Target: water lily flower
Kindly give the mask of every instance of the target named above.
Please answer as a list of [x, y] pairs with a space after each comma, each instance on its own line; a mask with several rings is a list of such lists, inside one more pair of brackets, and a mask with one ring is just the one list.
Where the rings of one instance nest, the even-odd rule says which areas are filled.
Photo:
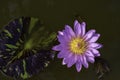
[[63, 62], [62, 63], [63, 65], [67, 65], [68, 68], [75, 64], [77, 71], [80, 72], [83, 65], [86, 68], [88, 68], [88, 62], [93, 63], [95, 62], [95, 57], [96, 57], [100, 56], [100, 52], [97, 49], [101, 48], [102, 46], [101, 44], [97, 43], [96, 42], [100, 36], [101, 35], [95, 32], [97, 31], [93, 29], [88, 31], [87, 33], [86, 30], [86, 24], [85, 22], [79, 23], [76, 19], [74, 22], [74, 31], [69, 25], [65, 25], [65, 29], [61, 31], [58, 31], [58, 37], [57, 35], [58, 40], [60, 43], [60, 44], [53, 47], [52, 49], [56, 51], [60, 51], [59, 52], [57, 56], [59, 58], [63, 58]]

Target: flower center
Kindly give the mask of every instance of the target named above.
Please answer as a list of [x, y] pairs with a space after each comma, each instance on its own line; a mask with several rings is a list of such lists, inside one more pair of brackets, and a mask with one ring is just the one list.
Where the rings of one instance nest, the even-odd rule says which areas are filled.
[[79, 37], [76, 38], [74, 38], [70, 41], [69, 45], [70, 47], [70, 51], [71, 51], [76, 54], [83, 54], [86, 50], [86, 42], [84, 41], [85, 40]]

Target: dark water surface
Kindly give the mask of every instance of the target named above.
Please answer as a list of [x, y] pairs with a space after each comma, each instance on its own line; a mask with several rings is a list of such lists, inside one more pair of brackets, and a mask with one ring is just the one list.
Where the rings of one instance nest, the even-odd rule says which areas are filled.
[[[6, 24], [12, 19], [17, 18], [15, 17], [26, 16], [37, 17], [41, 19], [44, 23], [46, 27], [52, 31], [55, 31], [63, 29], [65, 24], [69, 24], [72, 25], [74, 20], [74, 16], [77, 14], [79, 14], [82, 18], [83, 20], [87, 22], [87, 29], [89, 29], [93, 28], [97, 30], [97, 32], [101, 34], [101, 39], [100, 37], [99, 42], [103, 44], [104, 46], [100, 51], [103, 58], [107, 59], [109, 62], [112, 70], [107, 77], [106, 75], [104, 80], [120, 80], [120, 49], [119, 44], [120, 46], [120, 24], [119, 26], [120, 20], [120, 1], [118, 0], [1, 0], [0, 3], [0, 27], [4, 26]], [[90, 69], [86, 69], [82, 68], [82, 71], [79, 73], [76, 72], [75, 67], [69, 68], [69, 70], [66, 66], [62, 66], [61, 64], [61, 60], [59, 59], [57, 59], [53, 62], [52, 62], [48, 68], [42, 72], [36, 75], [29, 79], [27, 80], [97, 80], [97, 76], [96, 78], [95, 73], [93, 70], [93, 66], [91, 64], [89, 68]], [[0, 80], [12, 80], [14, 79], [5, 76], [0, 73]]]

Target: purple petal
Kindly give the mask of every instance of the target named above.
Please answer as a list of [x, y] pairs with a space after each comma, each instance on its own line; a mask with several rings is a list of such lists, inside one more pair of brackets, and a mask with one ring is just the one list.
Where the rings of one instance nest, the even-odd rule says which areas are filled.
[[61, 45], [60, 44], [55, 46], [52, 48], [52, 50], [59, 51], [62, 49]]
[[96, 42], [100, 36], [100, 34], [94, 34], [92, 38], [88, 40], [90, 41], [88, 42]]
[[76, 64], [76, 68], [78, 72], [80, 72], [82, 68], [82, 65], [80, 61], [79, 60]]
[[83, 37], [85, 34], [86, 28], [86, 24], [87, 23], [83, 22], [81, 24], [81, 29], [82, 33], [81, 33]]
[[67, 64], [68, 64], [69, 61], [68, 58], [64, 58], [64, 63]]
[[62, 43], [64, 43], [65, 42], [64, 37], [63, 35], [58, 35], [57, 37], [59, 42]]
[[87, 61], [91, 62], [89, 63], [94, 63], [95, 61], [94, 57], [87, 57]]
[[77, 56], [75, 55], [71, 55], [73, 56], [69, 57], [69, 61], [67, 65], [67, 67], [71, 67], [72, 65], [76, 63], [77, 60]]
[[76, 34], [76, 36], [81, 36], [81, 31], [82, 33], [81, 29], [82, 31], [80, 23], [77, 23], [75, 27], [74, 25], [74, 30]]
[[66, 25], [65, 27], [65, 31], [68, 32], [66, 33], [72, 37], [76, 36], [75, 35], [75, 34], [72, 29], [69, 25]]
[[69, 51], [63, 49], [62, 51], [58, 53], [57, 57], [60, 58], [67, 58], [70, 53], [69, 52]]
[[64, 58], [64, 53], [63, 52], [59, 52], [57, 55], [58, 58]]
[[68, 64], [67, 63], [69, 62], [69, 58], [72, 56], [72, 52], [71, 54], [70, 52], [66, 50], [62, 50], [57, 56], [59, 58], [64, 58], [63, 64], [64, 63]]
[[93, 48], [91, 48], [92, 53], [96, 56], [100, 56], [100, 55], [99, 51]]
[[82, 56], [83, 62], [82, 63], [85, 68], [88, 68], [88, 63], [85, 56]]
[[98, 43], [90, 43], [88, 46], [88, 47], [98, 49], [102, 47], [102, 45]]
[[69, 63], [70, 60], [68, 59], [72, 59], [71, 58], [73, 54], [71, 53], [67, 53], [67, 55], [64, 55], [65, 60], [64, 61], [65, 63]]
[[65, 34], [64, 32], [64, 35], [60, 35], [60, 33], [57, 37], [59, 42], [63, 44], [67, 44], [65, 43], [69, 42], [68, 38]]
[[62, 31], [58, 31], [59, 35], [63, 35], [62, 36], [64, 35]]
[[71, 33], [66, 32], [68, 31], [66, 30], [63, 31], [64, 35], [64, 39], [67, 41], [70, 41], [72, 37], [70, 34]]
[[85, 53], [85, 55], [90, 57], [94, 57], [93, 53], [89, 50]]
[[89, 30], [84, 37], [86, 41], [87, 40], [90, 39], [93, 35], [95, 32], [95, 30]]
[[65, 63], [65, 59], [67, 58], [64, 58], [62, 62], [62, 65], [66, 65], [68, 63]]
[[79, 23], [78, 20], [75, 20], [74, 23], [74, 27]]

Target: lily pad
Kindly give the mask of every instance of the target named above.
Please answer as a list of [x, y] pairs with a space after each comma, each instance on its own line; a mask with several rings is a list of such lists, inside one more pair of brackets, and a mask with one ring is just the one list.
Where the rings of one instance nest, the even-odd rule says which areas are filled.
[[46, 67], [47, 67], [50, 62], [54, 57], [54, 53], [51, 51], [51, 47], [56, 37], [56, 34], [54, 33], [49, 34], [51, 33], [45, 29], [47, 28], [42, 25], [44, 24], [41, 24], [39, 19], [30, 17], [22, 17], [20, 18], [15, 19], [6, 25], [0, 32], [0, 68], [1, 72], [9, 76], [16, 78], [16, 79], [19, 78], [25, 79], [30, 77], [35, 74], [41, 71]]

